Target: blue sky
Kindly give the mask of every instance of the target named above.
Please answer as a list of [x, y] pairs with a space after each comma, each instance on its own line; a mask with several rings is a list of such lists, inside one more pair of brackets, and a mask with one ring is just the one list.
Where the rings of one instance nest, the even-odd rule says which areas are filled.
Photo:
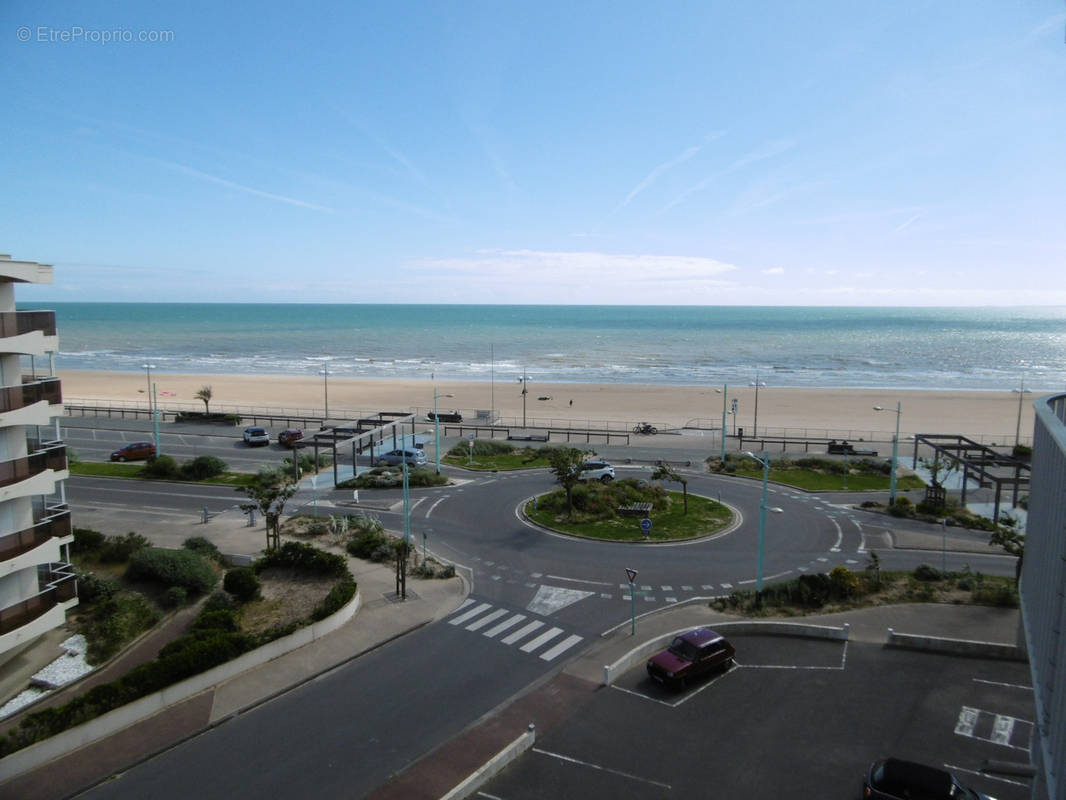
[[1060, 0], [759, 3], [514, 2], [51, 2], [4, 0], [0, 5], [0, 93], [8, 114], [0, 134], [0, 253], [55, 264], [55, 285], [20, 290], [25, 300], [222, 301], [820, 305], [1066, 305], [1066, 8]]

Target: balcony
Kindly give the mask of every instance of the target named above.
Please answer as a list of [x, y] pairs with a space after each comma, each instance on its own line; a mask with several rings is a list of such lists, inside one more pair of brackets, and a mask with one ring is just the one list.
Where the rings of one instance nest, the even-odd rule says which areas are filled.
[[43, 615], [60, 603], [77, 598], [76, 574], [70, 564], [50, 564], [47, 571], [40, 577], [45, 589], [38, 594], [14, 605], [0, 610], [0, 636], [17, 630]]
[[57, 335], [57, 331], [54, 311], [17, 311], [15, 312], [0, 312], [0, 338], [7, 338], [34, 332], [39, 332], [46, 336], [53, 337]]
[[23, 457], [0, 462], [0, 488], [13, 485], [49, 470], [61, 471], [67, 469], [67, 461], [66, 446], [62, 442], [54, 441], [39, 444], [31, 442], [31, 447], [35, 447], [35, 452]]
[[45, 510], [48, 515], [31, 527], [18, 532], [0, 537], [0, 562], [5, 562], [37, 547], [54, 538], [62, 538], [72, 535], [71, 515], [66, 505], [56, 505]]
[[37, 380], [31, 379], [19, 386], [0, 387], [0, 414], [10, 412], [21, 409], [42, 401], [47, 401], [49, 405], [58, 405], [62, 403], [61, 382], [58, 378], [48, 378]]

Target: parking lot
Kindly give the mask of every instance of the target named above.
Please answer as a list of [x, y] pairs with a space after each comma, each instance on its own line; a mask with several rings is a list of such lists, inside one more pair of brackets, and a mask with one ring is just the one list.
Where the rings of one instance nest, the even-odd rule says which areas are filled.
[[628, 672], [613, 687], [604, 687], [582, 713], [539, 738], [533, 748], [481, 790], [480, 797], [514, 800], [552, 796], [593, 798], [754, 797], [858, 798], [866, 767], [876, 758], [889, 755], [949, 768], [966, 784], [1002, 800], [1029, 798], [1029, 779], [979, 772], [985, 760], [1027, 762], [1033, 707], [1028, 668], [1024, 663], [957, 657], [890, 649], [877, 644], [800, 639], [759, 635], [735, 635], [737, 666], [674, 694], [648, 679], [642, 665]]

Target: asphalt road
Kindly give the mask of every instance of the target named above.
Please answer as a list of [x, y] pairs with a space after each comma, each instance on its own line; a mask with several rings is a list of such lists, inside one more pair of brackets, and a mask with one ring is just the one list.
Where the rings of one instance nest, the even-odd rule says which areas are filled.
[[[720, 499], [738, 511], [738, 526], [720, 536], [688, 543], [639, 545], [593, 542], [553, 534], [524, 522], [516, 510], [525, 499], [553, 487], [548, 471], [478, 475], [452, 470], [460, 484], [413, 491], [412, 529], [417, 546], [425, 542], [433, 552], [469, 569], [474, 584], [467, 613], [489, 620], [481, 631], [444, 622], [415, 633], [137, 767], [91, 792], [92, 797], [234, 795], [302, 796], [311, 792], [360, 796], [515, 693], [560, 668], [602, 631], [629, 619], [631, 604], [625, 567], [637, 569], [637, 613], [689, 599], [754, 588], [757, 575], [759, 483], [691, 471], [689, 491]], [[775, 486], [767, 503], [783, 510], [768, 517], [762, 574], [766, 583], [840, 565], [862, 570], [875, 546], [888, 570], [937, 561], [935, 553], [887, 549], [886, 518], [849, 509], [851, 498], [811, 495]], [[233, 509], [242, 499], [230, 488], [72, 477], [66, 496], [80, 524], [90, 524], [94, 510], [119, 509], [193, 515], [206, 506], [211, 514]], [[289, 451], [246, 448], [229, 434], [165, 433], [165, 450], [181, 458], [208, 453], [249, 468], [284, 457]], [[144, 431], [66, 427], [65, 436], [84, 458], [103, 458], [120, 442], [144, 438]], [[364, 492], [388, 528], [402, 530], [398, 491]], [[979, 571], [1013, 574], [1013, 559], [981, 556]], [[975, 563], [972, 554], [945, 553], [948, 568]], [[350, 492], [318, 492], [324, 512], [331, 501], [350, 500]], [[288, 504], [288, 510], [306, 508], [311, 493], [303, 491]], [[642, 468], [615, 463], [620, 477], [642, 474]], [[511, 627], [491, 637], [481, 634], [512, 621]], [[707, 721], [687, 720], [680, 730], [692, 730]], [[620, 733], [627, 730], [620, 720], [604, 720]]]

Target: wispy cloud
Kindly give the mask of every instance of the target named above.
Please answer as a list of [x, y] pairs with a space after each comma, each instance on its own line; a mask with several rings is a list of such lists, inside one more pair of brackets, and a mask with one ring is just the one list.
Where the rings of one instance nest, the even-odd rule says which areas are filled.
[[657, 166], [635, 187], [630, 191], [621, 205], [626, 207], [633, 199], [652, 185], [659, 177], [675, 167], [687, 161], [701, 151], [706, 143], [713, 142], [726, 134], [724, 130], [710, 132], [704, 139], [704, 144], [696, 145], [689, 147], [676, 157]]
[[711, 183], [720, 178], [743, 169], [751, 165], [777, 156], [795, 147], [797, 143], [791, 139], [783, 139], [774, 141], [759, 149], [750, 152], [735, 161], [724, 169], [709, 176], [686, 189], [661, 210], [661, 214], [682, 203], [694, 194], [707, 188]]
[[899, 225], [893, 230], [893, 233], [899, 233], [905, 230], [909, 227], [922, 216], [920, 213], [916, 213]]
[[763, 270], [761, 272], [766, 275], [781, 275], [785, 274], [784, 268], [780, 267], [776, 267]]
[[152, 157], [145, 157], [149, 160], [202, 181], [259, 197], [311, 210], [336, 214], [335, 209], [298, 199], [248, 186], [198, 170], [182, 164]]

